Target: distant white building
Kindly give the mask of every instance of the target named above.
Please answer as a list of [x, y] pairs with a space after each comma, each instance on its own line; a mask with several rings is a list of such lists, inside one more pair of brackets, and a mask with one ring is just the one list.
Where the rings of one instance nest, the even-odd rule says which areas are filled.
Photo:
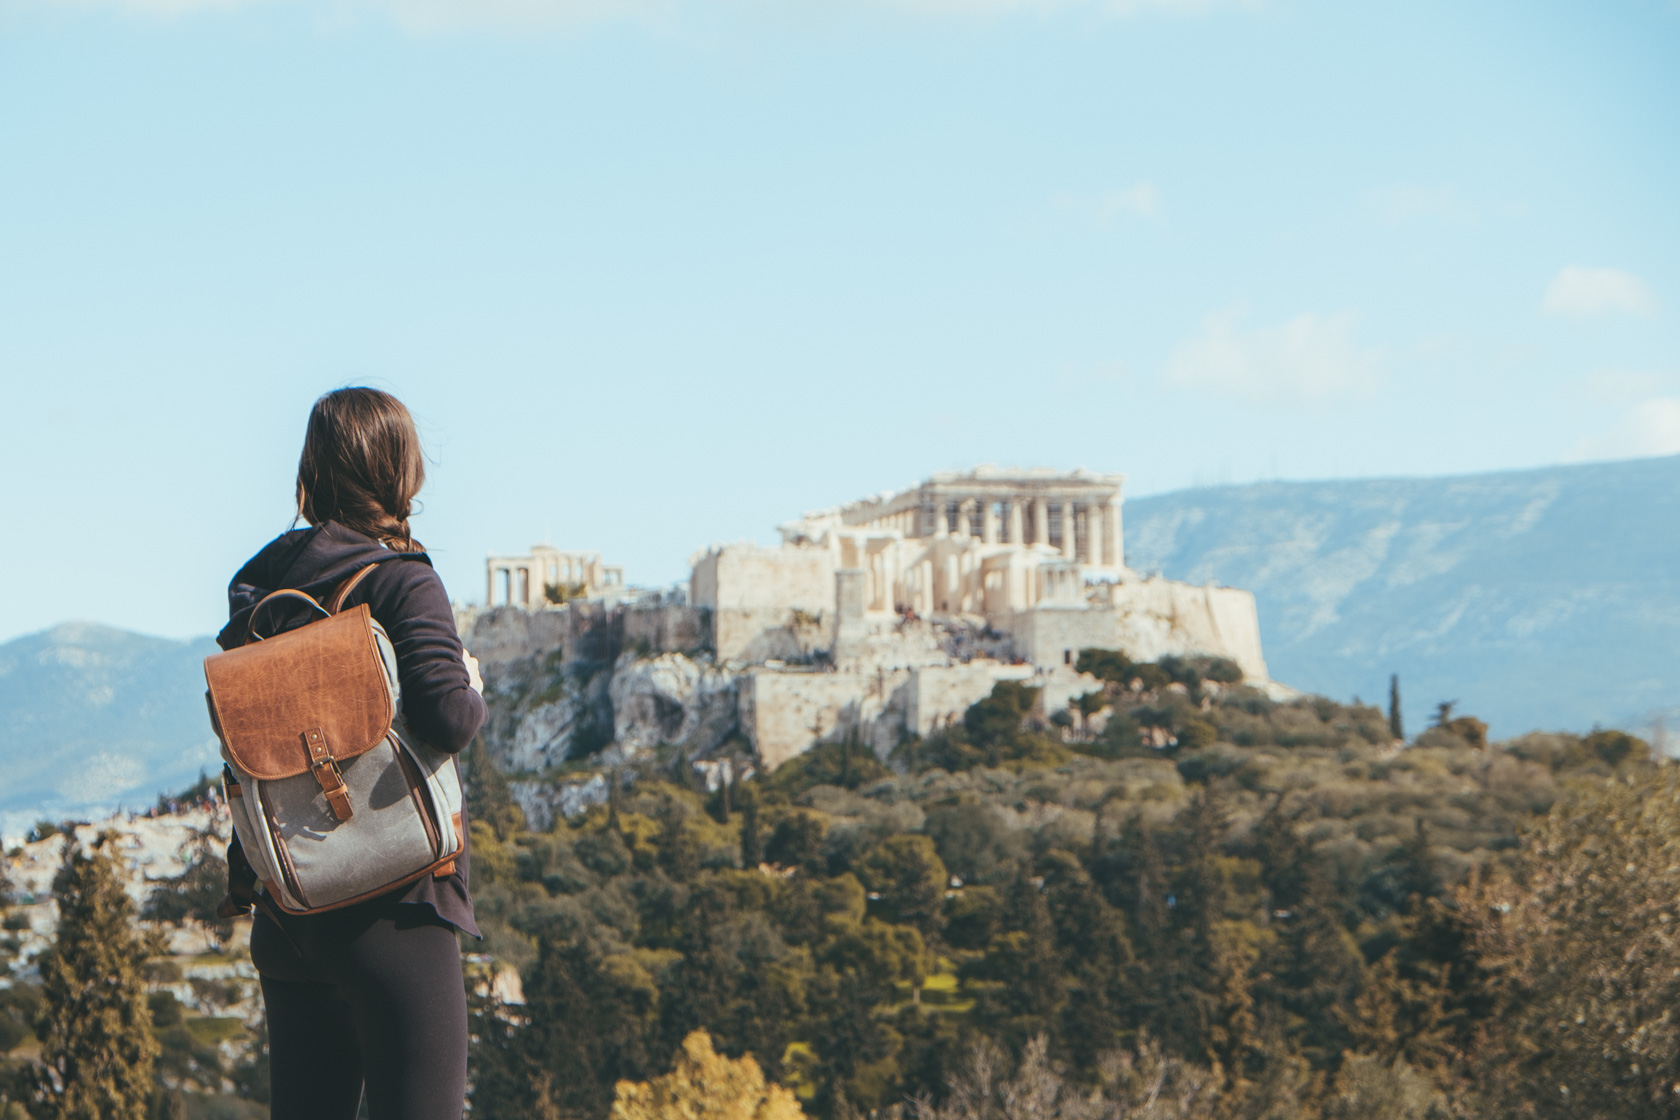
[[689, 601], [712, 612], [714, 647], [720, 659], [751, 662], [796, 656], [811, 645], [801, 627], [818, 630], [837, 663], [861, 648], [859, 643], [908, 617], [972, 620], [1012, 637], [1015, 654], [1040, 668], [1069, 663], [1086, 647], [1121, 648], [1137, 659], [1152, 659], [1170, 653], [1221, 656], [1235, 660], [1250, 679], [1266, 680], [1254, 598], [1248, 591], [1140, 578], [1124, 564], [1121, 506], [1124, 476], [982, 467], [971, 472], [937, 474], [915, 488], [812, 513], [781, 526], [782, 544], [775, 549], [740, 543], [712, 548], [694, 560]]
[[[616, 664], [611, 689], [615, 741], [626, 751], [673, 740], [704, 751], [735, 728], [752, 744], [761, 765], [770, 770], [819, 742], [856, 733], [883, 757], [906, 736], [926, 736], [951, 722], [1002, 680], [1031, 681], [1045, 716], [1099, 684], [1071, 667], [1084, 647], [1120, 649], [1139, 661], [1173, 654], [1230, 657], [1253, 683], [1266, 683], [1254, 597], [1246, 591], [1139, 577], [1124, 564], [1121, 475], [982, 469], [938, 475], [911, 489], [813, 513], [781, 526], [780, 545], [728, 544], [695, 554], [687, 596], [629, 592], [618, 568], [601, 564], [596, 553], [566, 553], [539, 545], [526, 557], [490, 557], [488, 606], [517, 606], [538, 614], [491, 612], [472, 640], [505, 656], [524, 656], [552, 644], [594, 658], [604, 649], [638, 650]], [[601, 632], [611, 639], [590, 653], [584, 647]], [[709, 647], [713, 658], [690, 656]]]
[[622, 566], [604, 564], [598, 552], [562, 551], [544, 543], [532, 547], [526, 556], [491, 556], [487, 558], [487, 582], [486, 607], [516, 605], [528, 609], [538, 609], [576, 599], [593, 598], [624, 591]]

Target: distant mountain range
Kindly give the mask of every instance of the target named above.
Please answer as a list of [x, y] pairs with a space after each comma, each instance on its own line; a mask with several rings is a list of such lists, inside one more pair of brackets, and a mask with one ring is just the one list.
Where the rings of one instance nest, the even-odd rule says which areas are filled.
[[1196, 582], [1211, 580], [1255, 592], [1267, 664], [1273, 678], [1309, 691], [1385, 704], [1390, 673], [1399, 673], [1408, 733], [1420, 731], [1439, 700], [1458, 700], [1460, 712], [1486, 718], [1499, 738], [1538, 728], [1585, 730], [1598, 723], [1652, 731], [1657, 718], [1680, 730], [1680, 461], [1680, 456], [1457, 477], [1266, 483], [1195, 489], [1126, 502], [1126, 553], [1130, 566]]
[[[1257, 598], [1265, 653], [1273, 678], [1308, 691], [1385, 703], [1390, 672], [1400, 675], [1408, 731], [1421, 731], [1438, 700], [1457, 700], [1460, 711], [1486, 718], [1499, 738], [1536, 728], [1586, 730], [1597, 723], [1649, 731], [1658, 717], [1680, 731], [1680, 457], [1446, 478], [1269, 483], [1196, 489], [1132, 500], [1126, 504], [1127, 561], [1135, 568], [1195, 582], [1210, 580], [1252, 590]], [[171, 642], [78, 621], [0, 645], [0, 835], [15, 836], [40, 817], [86, 816], [120, 806], [144, 809], [162, 791], [182, 788], [219, 763], [204, 708], [201, 660], [215, 648], [210, 638]]]
[[213, 770], [220, 764], [205, 710], [202, 659], [216, 648], [211, 638], [177, 641], [143, 636], [91, 623], [71, 622], [0, 645], [0, 809], [0, 834], [13, 836], [39, 817], [83, 816], [102, 809], [149, 807], [160, 792], [190, 786], [202, 768]]

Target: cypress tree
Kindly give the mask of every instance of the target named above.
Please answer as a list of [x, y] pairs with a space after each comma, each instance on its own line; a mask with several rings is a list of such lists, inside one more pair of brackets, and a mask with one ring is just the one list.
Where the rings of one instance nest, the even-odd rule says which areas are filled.
[[85, 852], [72, 834], [66, 838], [63, 862], [52, 883], [59, 914], [55, 945], [41, 957], [42, 1003], [33, 1028], [43, 1044], [29, 1104], [31, 1115], [44, 1120], [146, 1120], [153, 1087], [153, 1063], [157, 1053], [142, 970], [148, 951], [133, 927], [134, 906], [120, 882], [115, 860], [106, 846], [115, 836], [106, 832]]
[[673, 881], [690, 882], [700, 874], [700, 854], [698, 842], [688, 828], [684, 812], [673, 800], [667, 799], [657, 815], [660, 825], [654, 841], [658, 851], [658, 864]]
[[608, 812], [606, 824], [607, 829], [614, 833], [621, 833], [620, 811], [622, 800], [622, 788], [619, 768], [615, 766], [610, 769], [608, 787]]
[[464, 772], [466, 809], [470, 819], [483, 820], [491, 825], [499, 839], [505, 841], [514, 833], [525, 829], [526, 823], [523, 812], [512, 796], [504, 775], [479, 735], [464, 756], [467, 765]]
[[748, 870], [755, 869], [765, 859], [759, 830], [758, 809], [758, 799], [756, 789], [750, 783], [745, 785], [740, 794], [741, 827], [740, 836], [740, 852], [742, 867]]
[[1400, 693], [1397, 674], [1391, 674], [1388, 720], [1390, 730], [1393, 737], [1399, 740], [1405, 740], [1401, 710]]

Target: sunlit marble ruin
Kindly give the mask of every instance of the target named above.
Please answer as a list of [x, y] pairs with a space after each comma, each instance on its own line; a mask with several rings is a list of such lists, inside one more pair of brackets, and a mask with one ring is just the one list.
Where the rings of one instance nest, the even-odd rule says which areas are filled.
[[535, 545], [527, 556], [491, 556], [487, 558], [487, 581], [486, 604], [490, 606], [512, 605], [532, 609], [561, 604], [570, 599], [589, 598], [624, 590], [622, 567], [603, 564], [599, 553], [558, 550], [548, 545]]
[[558, 648], [566, 665], [612, 662], [611, 679], [596, 701], [581, 695], [555, 703], [549, 725], [534, 716], [508, 748], [512, 766], [540, 769], [570, 756], [567, 736], [589, 704], [609, 703], [614, 745], [622, 754], [669, 743], [701, 761], [735, 735], [750, 744], [760, 765], [771, 769], [817, 742], [854, 733], [884, 756], [907, 735], [928, 735], [989, 693], [999, 679], [1029, 680], [1046, 718], [1098, 683], [1073, 668], [1081, 649], [1122, 649], [1139, 661], [1171, 654], [1216, 656], [1235, 660], [1250, 683], [1267, 684], [1254, 597], [1243, 590], [1140, 576], [1123, 563], [1122, 475], [984, 468], [937, 475], [913, 488], [815, 512], [782, 525], [776, 547], [742, 543], [713, 546], [694, 555], [689, 585], [659, 592], [625, 588], [620, 569], [600, 564], [598, 555], [535, 547], [527, 557], [491, 557], [487, 566], [489, 606], [522, 608], [472, 618], [471, 644], [480, 657], [523, 659]]
[[690, 601], [711, 611], [715, 651], [723, 660], [791, 659], [810, 652], [789, 623], [823, 619], [828, 651], [837, 663], [862, 649], [860, 643], [907, 618], [972, 620], [1011, 637], [1013, 655], [1040, 667], [1071, 663], [1081, 647], [1125, 648], [1134, 657], [1152, 659], [1168, 653], [1203, 653], [1233, 658], [1253, 679], [1266, 679], [1253, 596], [1246, 591], [1141, 578], [1123, 564], [1122, 476], [981, 467], [973, 472], [940, 474], [911, 489], [813, 513], [781, 526], [782, 544], [774, 549], [739, 543], [712, 548], [694, 559]]

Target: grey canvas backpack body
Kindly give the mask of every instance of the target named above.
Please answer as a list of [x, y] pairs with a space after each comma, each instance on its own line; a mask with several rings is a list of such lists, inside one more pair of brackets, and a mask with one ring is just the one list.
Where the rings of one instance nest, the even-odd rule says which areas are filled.
[[[430, 747], [411, 732], [403, 718], [396, 658], [390, 638], [365, 605], [343, 610], [348, 593], [377, 565], [368, 565], [343, 582], [325, 607], [303, 591], [281, 590], [266, 596], [251, 612], [247, 644], [206, 658], [207, 701], [224, 760], [224, 790], [240, 845], [274, 904], [288, 913], [305, 914], [336, 909], [378, 896], [426, 876], [448, 877], [462, 848], [462, 788], [453, 756]], [[257, 633], [258, 617], [269, 603], [301, 599], [322, 617], [266, 639]]]

